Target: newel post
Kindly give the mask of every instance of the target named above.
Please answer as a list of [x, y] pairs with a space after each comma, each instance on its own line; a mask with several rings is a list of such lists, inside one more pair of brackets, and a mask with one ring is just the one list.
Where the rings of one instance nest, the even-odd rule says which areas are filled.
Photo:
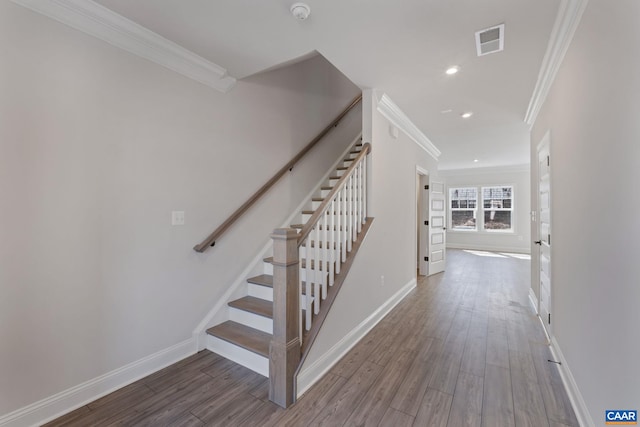
[[300, 361], [301, 351], [301, 345], [299, 335], [299, 305], [300, 301], [299, 288], [299, 259], [296, 229], [275, 229], [272, 235], [273, 245], [273, 336], [270, 346], [269, 376], [270, 378], [269, 399], [280, 406], [286, 408], [295, 402], [294, 374]]

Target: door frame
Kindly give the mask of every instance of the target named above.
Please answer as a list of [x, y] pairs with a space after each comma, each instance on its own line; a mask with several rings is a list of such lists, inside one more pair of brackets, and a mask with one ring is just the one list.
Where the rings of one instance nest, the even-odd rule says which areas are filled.
[[429, 181], [429, 171], [416, 165], [416, 187], [415, 191], [416, 197], [416, 230], [415, 234], [416, 238], [417, 255], [418, 265], [418, 275], [423, 276], [428, 276], [429, 272], [428, 263], [425, 259], [429, 253], [429, 248], [428, 227], [424, 223], [429, 217], [429, 195], [428, 191], [424, 190], [424, 185], [428, 185]]

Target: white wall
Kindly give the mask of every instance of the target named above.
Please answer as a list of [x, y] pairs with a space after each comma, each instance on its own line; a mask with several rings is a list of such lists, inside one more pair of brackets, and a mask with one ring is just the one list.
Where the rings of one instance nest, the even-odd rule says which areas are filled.
[[[637, 409], [640, 401], [640, 344], [638, 328], [640, 324], [640, 288], [638, 280], [640, 276], [640, 222], [637, 217], [640, 207], [638, 184], [640, 179], [640, 59], [637, 54], [640, 43], [640, 3], [632, 0], [590, 0], [581, 22], [544, 106], [535, 123], [532, 134], [532, 158], [535, 158], [535, 147], [550, 130], [552, 205], [552, 305], [554, 334], [596, 426], [604, 423], [604, 409]], [[536, 206], [534, 186], [531, 205]], [[538, 180], [533, 170], [532, 187]], [[531, 269], [537, 270], [537, 255]]]
[[[440, 171], [440, 176], [444, 177], [447, 187], [447, 199], [449, 194], [448, 189], [452, 187], [472, 187], [510, 185], [514, 186], [514, 204], [513, 223], [514, 229], [512, 233], [502, 233], [482, 231], [469, 232], [452, 230], [448, 225], [447, 234], [447, 247], [468, 249], [502, 251], [529, 253], [531, 244], [530, 215], [530, 173], [528, 164], [522, 166], [495, 168], [480, 168], [460, 170], [450, 170]], [[478, 203], [482, 203], [480, 197]]]
[[[360, 91], [321, 57], [241, 81], [229, 94], [222, 94], [5, 0], [0, 3], [0, 392], [0, 416], [191, 338], [192, 330], [269, 238], [269, 233], [289, 215], [356, 134], [331, 139], [294, 169], [275, 190], [208, 252], [202, 255], [191, 250], [344, 108]], [[171, 227], [170, 211], [185, 210], [186, 226]], [[360, 122], [359, 112], [350, 121]], [[337, 127], [336, 135], [348, 127]]]
[[[363, 93], [363, 141], [371, 143], [372, 148], [370, 174], [370, 206], [369, 215], [375, 218], [370, 230], [337, 297], [301, 371], [299, 381], [306, 376], [305, 370], [314, 369], [314, 364], [331, 362], [322, 359], [343, 338], [388, 301], [396, 293], [416, 279], [417, 244], [416, 239], [416, 164], [436, 176], [438, 163], [401, 131], [396, 140], [390, 135], [389, 128], [390, 122], [376, 110], [377, 94], [369, 89]], [[380, 280], [384, 275], [384, 285]]]

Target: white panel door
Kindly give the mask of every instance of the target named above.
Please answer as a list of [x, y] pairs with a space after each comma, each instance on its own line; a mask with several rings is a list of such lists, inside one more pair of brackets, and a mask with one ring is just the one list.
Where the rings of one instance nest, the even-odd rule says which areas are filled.
[[551, 292], [552, 288], [551, 277], [551, 205], [550, 170], [549, 139], [547, 135], [538, 148], [538, 238], [535, 242], [539, 250], [539, 277], [540, 281], [539, 294], [539, 313], [541, 317], [549, 335], [551, 336]]
[[429, 228], [428, 224], [429, 218], [429, 191], [427, 190], [429, 182], [429, 177], [426, 175], [418, 175], [417, 189], [418, 199], [418, 222], [417, 226], [418, 230], [418, 261], [419, 275], [425, 276], [429, 274], [429, 268], [427, 260], [429, 256]]
[[431, 180], [429, 186], [429, 239], [428, 243], [429, 251], [429, 262], [428, 275], [444, 272], [446, 260], [446, 217], [445, 219], [446, 211], [445, 186], [443, 181]]

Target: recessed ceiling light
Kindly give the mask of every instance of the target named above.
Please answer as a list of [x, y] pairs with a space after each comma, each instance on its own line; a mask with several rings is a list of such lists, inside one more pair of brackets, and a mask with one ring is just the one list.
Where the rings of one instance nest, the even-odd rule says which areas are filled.
[[461, 113], [461, 117], [465, 119], [469, 118], [474, 114], [471, 112], [466, 112], [462, 114]]
[[474, 159], [473, 161], [474, 163], [478, 163], [480, 161], [478, 159]]
[[451, 66], [444, 72], [448, 75], [453, 75], [459, 72], [459, 67], [457, 66]]

